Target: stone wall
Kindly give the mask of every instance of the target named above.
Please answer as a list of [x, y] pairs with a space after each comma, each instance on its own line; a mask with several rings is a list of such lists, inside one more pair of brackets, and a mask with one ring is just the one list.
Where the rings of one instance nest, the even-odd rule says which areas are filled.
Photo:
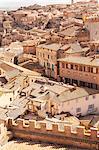
[[10, 118], [7, 122], [7, 126], [10, 131], [12, 131], [13, 134], [15, 138], [19, 138], [31, 140], [36, 141], [48, 142], [52, 143], [57, 144], [69, 145], [78, 147], [82, 148], [86, 149], [85, 148], [97, 150], [99, 149], [99, 139], [98, 130], [95, 128], [91, 128], [91, 129], [86, 131], [84, 127], [80, 126], [79, 126], [74, 130], [72, 130], [72, 126], [68, 125], [64, 126], [64, 129], [59, 129], [59, 126], [56, 124], [52, 124], [52, 126], [47, 125], [49, 124], [43, 123], [37, 123], [36, 121], [32, 120], [26, 121], [28, 120], [19, 119], [15, 121], [14, 121], [11, 119]]

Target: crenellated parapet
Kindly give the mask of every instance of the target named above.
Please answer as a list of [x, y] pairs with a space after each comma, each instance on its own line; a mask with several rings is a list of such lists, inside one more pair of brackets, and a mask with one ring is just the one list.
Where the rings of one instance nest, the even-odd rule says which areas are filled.
[[90, 130], [84, 130], [86, 129], [82, 126], [78, 126], [75, 130], [72, 130], [72, 126], [70, 125], [64, 125], [64, 128], [62, 129], [59, 128], [58, 124], [51, 124], [51, 126], [48, 126], [48, 124], [42, 122], [38, 123], [34, 120], [29, 120], [29, 121], [22, 119], [18, 119], [15, 121], [14, 122], [11, 118], [10, 120], [9, 118], [7, 126], [9, 130], [11, 130], [13, 133], [14, 137], [26, 139], [36, 140], [46, 142], [50, 142], [60, 144], [76, 146], [84, 148], [89, 148], [93, 149], [93, 148], [98, 150], [99, 146], [99, 130], [95, 128], [90, 128]]

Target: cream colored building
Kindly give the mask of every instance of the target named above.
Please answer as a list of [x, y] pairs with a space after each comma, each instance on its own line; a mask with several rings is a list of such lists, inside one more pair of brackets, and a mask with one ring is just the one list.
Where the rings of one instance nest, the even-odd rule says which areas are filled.
[[0, 107], [6, 107], [10, 105], [13, 101], [14, 100], [14, 96], [13, 91], [5, 89], [1, 89], [0, 92]]
[[84, 19], [85, 27], [89, 30], [90, 34], [90, 39], [91, 41], [95, 40], [99, 40], [99, 15], [97, 12], [96, 14], [92, 14], [88, 16], [85, 16]]
[[58, 52], [61, 46], [61, 44], [53, 43], [49, 44], [42, 44], [37, 46], [36, 51], [36, 55], [40, 65], [44, 67], [45, 69], [45, 73], [48, 77], [52, 77], [56, 79], [57, 77], [57, 64]]
[[[83, 116], [89, 114], [95, 113], [95, 114], [99, 113], [99, 103], [98, 98], [99, 100], [99, 94], [97, 90], [95, 90], [87, 88], [82, 88], [68, 85], [51, 81], [50, 80], [46, 81], [42, 80], [40, 81], [39, 79], [31, 83], [30, 86], [22, 90], [28, 97], [29, 102], [30, 101], [28, 105], [28, 109], [33, 112], [37, 112], [38, 114], [46, 117], [48, 113], [49, 114], [53, 116], [59, 114], [63, 112], [66, 114], [67, 113], [69, 113], [75, 116]], [[42, 82], [42, 86], [41, 84]]]
[[99, 103], [98, 98], [99, 100], [99, 95], [97, 91], [95, 90], [90, 89], [86, 88], [72, 87], [74, 88], [69, 89], [66, 91], [65, 91], [59, 95], [57, 96], [52, 97], [49, 99], [50, 103], [49, 102], [50, 108], [49, 106], [50, 110], [50, 111], [53, 115], [58, 113], [59, 114], [63, 112], [68, 112], [73, 115], [76, 116], [86, 116], [84, 115], [99, 113]]

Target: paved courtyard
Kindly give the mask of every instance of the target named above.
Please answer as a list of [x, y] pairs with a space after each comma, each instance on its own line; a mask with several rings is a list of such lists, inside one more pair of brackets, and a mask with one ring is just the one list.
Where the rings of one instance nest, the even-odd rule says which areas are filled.
[[73, 148], [67, 148], [69, 147], [66, 148], [59, 145], [50, 144], [42, 143], [36, 142], [38, 143], [34, 142], [29, 141], [31, 142], [29, 142], [21, 140], [14, 140], [9, 142], [0, 149], [2, 150], [79, 150], [81, 149]]

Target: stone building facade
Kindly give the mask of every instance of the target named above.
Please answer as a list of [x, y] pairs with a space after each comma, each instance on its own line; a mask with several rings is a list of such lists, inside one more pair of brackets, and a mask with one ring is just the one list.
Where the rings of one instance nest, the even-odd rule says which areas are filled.
[[58, 50], [60, 49], [61, 45], [62, 44], [53, 43], [51, 44], [44, 44], [37, 46], [36, 51], [36, 55], [40, 65], [44, 67], [45, 67], [45, 73], [48, 77], [52, 77], [56, 79], [57, 79], [57, 64]]
[[93, 58], [83, 57], [75, 57], [69, 56], [69, 57], [57, 60], [59, 61], [59, 76], [63, 82], [64, 81], [66, 83], [75, 84], [79, 86], [85, 86], [90, 88], [99, 89], [99, 62], [98, 62], [99, 60], [94, 58], [93, 56]]

